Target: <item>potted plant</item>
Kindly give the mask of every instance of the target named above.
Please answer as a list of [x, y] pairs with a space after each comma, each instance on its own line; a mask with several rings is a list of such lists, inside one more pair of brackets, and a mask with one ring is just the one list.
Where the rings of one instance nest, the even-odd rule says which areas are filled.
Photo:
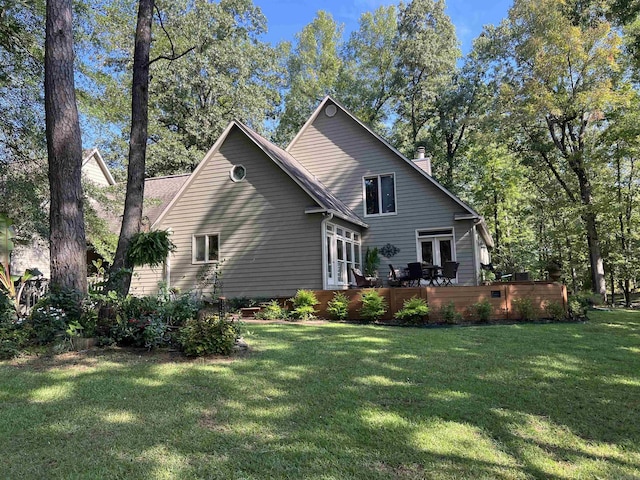
[[380, 262], [379, 251], [377, 246], [370, 250], [368, 246], [364, 258], [364, 272], [366, 277], [377, 278], [378, 274], [377, 270], [379, 266]]
[[556, 282], [560, 280], [562, 272], [562, 265], [560, 261], [557, 257], [552, 257], [547, 264], [545, 268], [548, 274], [550, 280]]

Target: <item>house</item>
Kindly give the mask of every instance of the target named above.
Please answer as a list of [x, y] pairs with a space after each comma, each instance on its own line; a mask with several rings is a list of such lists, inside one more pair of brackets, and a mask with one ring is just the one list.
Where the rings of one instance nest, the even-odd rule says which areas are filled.
[[278, 147], [238, 121], [232, 121], [191, 175], [179, 179], [182, 183], [173, 197], [159, 206], [160, 214], [149, 216], [152, 229], [170, 229], [176, 249], [163, 268], [135, 270], [131, 293], [139, 295], [154, 293], [161, 280], [184, 291], [193, 289], [204, 275], [217, 268], [222, 274], [223, 292], [226, 297], [291, 296], [298, 288], [332, 289], [349, 288], [351, 267], [361, 268], [364, 253], [368, 247], [383, 247], [379, 276], [386, 277], [389, 263], [399, 267], [417, 261], [440, 264], [449, 259], [460, 263], [456, 282], [462, 285], [477, 285], [480, 274], [480, 260], [488, 264], [488, 248], [492, 247], [492, 239], [481, 216], [432, 178], [428, 172], [428, 159], [409, 160], [330, 97], [326, 97], [286, 149]]
[[[49, 241], [35, 233], [31, 238], [17, 242], [11, 256], [11, 270], [14, 274], [21, 275], [28, 269], [36, 268], [42, 273], [45, 278], [50, 278], [50, 258]], [[83, 181], [85, 185], [89, 182], [98, 187], [106, 187], [115, 185], [116, 182], [97, 148], [83, 151], [82, 169]], [[50, 208], [47, 201], [42, 206], [43, 210]], [[92, 258], [91, 248], [87, 254]]]

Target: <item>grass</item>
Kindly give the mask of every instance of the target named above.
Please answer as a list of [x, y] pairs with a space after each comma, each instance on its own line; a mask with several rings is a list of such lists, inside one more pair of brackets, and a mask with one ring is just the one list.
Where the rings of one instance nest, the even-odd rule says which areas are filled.
[[313, 325], [248, 324], [251, 354], [234, 359], [184, 360], [168, 356], [111, 350], [46, 358], [26, 358], [0, 364], [0, 451], [2, 479], [52, 478], [169, 479], [213, 478], [230, 479], [293, 478], [297, 479], [540, 478], [640, 478], [640, 312], [595, 312], [588, 323], [492, 326], [442, 329], [396, 328], [341, 324]]

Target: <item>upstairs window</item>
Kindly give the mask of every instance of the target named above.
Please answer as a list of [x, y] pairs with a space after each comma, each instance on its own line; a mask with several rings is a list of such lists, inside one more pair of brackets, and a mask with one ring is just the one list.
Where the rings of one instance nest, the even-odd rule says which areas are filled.
[[394, 173], [374, 176], [364, 177], [364, 192], [365, 216], [377, 215], [396, 214], [395, 180]]
[[192, 241], [192, 263], [196, 264], [203, 263], [213, 263], [219, 260], [219, 234], [208, 234], [206, 235], [194, 235]]

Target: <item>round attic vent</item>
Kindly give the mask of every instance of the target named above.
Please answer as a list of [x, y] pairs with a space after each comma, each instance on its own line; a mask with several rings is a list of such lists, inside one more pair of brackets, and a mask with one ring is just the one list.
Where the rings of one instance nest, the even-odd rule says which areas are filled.
[[231, 168], [230, 172], [230, 176], [231, 180], [235, 182], [239, 182], [245, 179], [246, 177], [246, 168], [242, 165], [235, 165]]
[[337, 109], [335, 105], [331, 104], [332, 105], [328, 105], [325, 109], [325, 112], [326, 116], [331, 117], [335, 116], [336, 112], [337, 114]]

